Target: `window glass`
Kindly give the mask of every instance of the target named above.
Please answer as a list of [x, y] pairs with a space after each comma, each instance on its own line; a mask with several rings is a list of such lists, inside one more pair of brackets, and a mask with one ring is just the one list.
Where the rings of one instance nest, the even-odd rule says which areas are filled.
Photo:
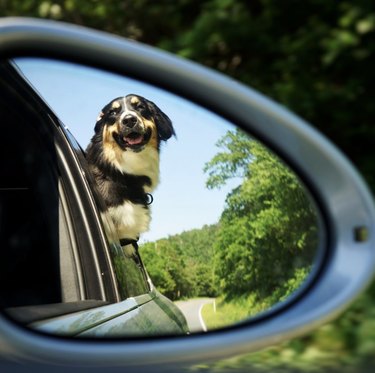
[[45, 149], [51, 144], [47, 136], [42, 140], [40, 135], [31, 129], [23, 116], [18, 113], [23, 111], [0, 100], [0, 113], [2, 129], [2, 134], [0, 138], [0, 167], [1, 171], [0, 186], [0, 284], [1, 304], [6, 307], [62, 302], [59, 272], [59, 237], [58, 188], [57, 179], [51, 170], [50, 163], [54, 161], [55, 154], [50, 150]]
[[99, 216], [103, 225], [110, 252], [113, 268], [117, 283], [119, 295], [121, 299], [124, 299], [144, 294], [150, 291], [147, 274], [144, 268], [137, 248], [138, 244], [128, 244], [123, 247], [121, 246], [110, 216], [105, 211], [104, 204], [97, 191], [93, 180], [90, 174], [86, 174], [89, 184], [91, 187], [97, 207], [100, 212]]
[[70, 208], [65, 196], [60, 158], [56, 147], [61, 135], [57, 133], [53, 123], [47, 115], [47, 109], [39, 103], [22, 82], [18, 79], [10, 65], [4, 64], [1, 68], [5, 69], [4, 79], [0, 84], [0, 123], [1, 127], [0, 150], [0, 306], [10, 311], [12, 315], [18, 313], [25, 322], [35, 318], [37, 314], [46, 316], [67, 312], [66, 304], [72, 305], [69, 311], [73, 312], [78, 302], [84, 302], [89, 299], [101, 302], [106, 300], [100, 289], [100, 277], [92, 268], [86, 268], [95, 280], [88, 287], [81, 266], [82, 255], [77, 252], [85, 250], [90, 255], [89, 245], [81, 237], [78, 243], [72, 221]]

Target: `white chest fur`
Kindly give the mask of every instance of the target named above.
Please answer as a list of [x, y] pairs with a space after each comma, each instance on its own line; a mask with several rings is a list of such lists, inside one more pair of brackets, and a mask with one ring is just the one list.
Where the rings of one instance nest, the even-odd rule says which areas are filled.
[[111, 215], [120, 238], [137, 239], [141, 233], [145, 232], [149, 229], [150, 219], [150, 210], [142, 205], [126, 201], [121, 205], [114, 207], [110, 207], [109, 210], [110, 215]]
[[145, 149], [138, 153], [131, 151], [123, 152], [122, 158], [123, 161], [121, 165], [123, 171], [129, 174], [138, 175], [142, 176], [143, 175], [148, 176], [151, 180], [151, 187], [145, 186], [145, 192], [152, 192], [157, 185], [159, 181], [159, 155], [158, 150], [148, 145]]
[[141, 152], [135, 152], [129, 149], [129, 150], [119, 152], [111, 148], [105, 149], [105, 157], [113, 164], [114, 164], [119, 171], [132, 175], [143, 176], [149, 177], [151, 181], [151, 186], [145, 186], [145, 192], [152, 192], [158, 184], [159, 180], [159, 154], [158, 150], [151, 146], [146, 146]]

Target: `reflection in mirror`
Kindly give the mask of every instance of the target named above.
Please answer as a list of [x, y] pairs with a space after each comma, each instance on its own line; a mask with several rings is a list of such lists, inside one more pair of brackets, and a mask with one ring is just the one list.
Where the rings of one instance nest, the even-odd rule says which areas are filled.
[[[49, 285], [40, 280], [29, 292], [26, 283], [19, 282], [17, 292], [28, 296], [8, 297], [5, 286], [1, 288], [1, 303], [11, 317], [36, 329], [63, 335], [105, 337], [174, 334], [187, 333], [184, 315], [190, 332], [207, 331], [237, 323], [279, 307], [303, 289], [317, 265], [322, 234], [318, 210], [309, 193], [295, 173], [264, 145], [221, 117], [170, 93], [141, 82], [86, 67], [56, 61], [36, 59], [17, 59], [16, 66], [48, 104], [85, 150], [90, 143], [98, 120], [107, 122], [97, 126], [101, 142], [109, 134], [113, 158], [119, 151], [124, 162], [131, 162], [146, 149], [144, 132], [141, 139], [123, 136], [120, 140], [126, 143], [113, 142], [119, 127], [118, 123], [131, 114], [157, 126], [155, 116], [150, 107], [136, 109], [139, 100], [122, 100], [108, 108], [111, 117], [106, 117], [103, 108], [115, 98], [131, 94], [143, 97], [152, 102], [171, 119], [176, 134], [160, 145], [159, 173], [160, 185], [155, 189], [147, 182], [140, 185], [145, 192], [152, 193], [153, 205], [142, 206], [140, 212], [150, 211], [152, 219], [147, 232], [142, 232], [138, 244], [120, 241], [123, 237], [109, 208], [116, 203], [97, 196], [103, 193], [87, 168], [83, 155], [74, 150], [96, 201], [106, 239], [105, 244], [83, 240], [80, 220], [88, 219], [82, 211], [71, 188], [72, 180], [68, 180], [60, 154], [69, 151], [61, 145], [49, 164], [55, 163], [58, 179], [52, 186], [58, 208], [53, 211], [59, 223], [51, 253], [38, 254], [54, 257], [37, 271], [55, 271], [57, 280]], [[24, 242], [18, 246], [14, 243], [28, 237], [19, 231], [6, 235], [1, 218], [1, 245], [11, 250], [19, 250], [25, 258], [36, 249]], [[15, 264], [13, 255], [5, 255], [2, 247], [0, 261], [9, 274], [25, 267]], [[6, 195], [13, 192], [9, 186], [1, 185], [1, 212], [4, 217]], [[116, 214], [131, 214], [136, 203], [136, 201]], [[110, 190], [113, 200], [124, 198], [116, 189]], [[41, 148], [29, 140], [30, 153]], [[30, 245], [40, 245], [45, 248], [46, 244], [31, 241]], [[137, 162], [146, 162], [149, 156], [143, 156]], [[100, 228], [91, 224], [91, 233]], [[53, 125], [41, 120], [40, 125]], [[144, 170], [144, 165], [131, 166]], [[41, 141], [40, 133], [34, 137]], [[159, 140], [155, 137], [155, 150]]]

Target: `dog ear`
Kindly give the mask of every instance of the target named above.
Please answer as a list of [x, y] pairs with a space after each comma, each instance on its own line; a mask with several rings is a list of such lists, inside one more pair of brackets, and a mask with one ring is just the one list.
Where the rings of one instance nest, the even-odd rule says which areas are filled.
[[103, 117], [104, 116], [104, 112], [102, 111], [101, 111], [96, 120], [96, 122], [100, 121]]
[[96, 123], [94, 129], [95, 133], [96, 133], [100, 130], [102, 122], [102, 119], [104, 115], [103, 111], [101, 111], [96, 120]]
[[176, 136], [172, 123], [169, 117], [161, 111], [159, 109], [160, 113], [157, 116], [156, 122], [157, 124], [159, 136], [160, 139], [165, 141], [169, 139], [172, 135]]
[[[94, 128], [95, 132], [96, 133], [101, 130], [102, 127], [104, 123], [108, 121], [108, 113], [111, 109], [113, 105], [113, 103], [121, 98], [122, 97], [118, 97], [114, 99], [113, 100], [103, 107], [96, 120], [96, 123]], [[113, 121], [112, 123], [110, 119], [109, 122], [106, 124], [112, 124], [115, 122]]]
[[169, 139], [172, 135], [176, 136], [172, 123], [172, 122], [168, 116], [163, 112], [159, 109], [157, 105], [150, 101], [148, 101], [149, 107], [153, 115], [155, 123], [157, 127], [159, 136], [159, 139], [165, 141]]

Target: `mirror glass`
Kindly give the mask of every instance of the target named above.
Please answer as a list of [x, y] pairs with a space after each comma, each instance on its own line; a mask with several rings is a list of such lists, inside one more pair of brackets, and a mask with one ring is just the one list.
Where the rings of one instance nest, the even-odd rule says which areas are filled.
[[[38, 269], [28, 270], [28, 278], [18, 282], [18, 297], [10, 297], [6, 283], [1, 290], [1, 303], [9, 316], [35, 329], [63, 335], [104, 337], [188, 333], [184, 320], [174, 306], [186, 317], [189, 333], [208, 331], [238, 323], [274, 310], [304, 290], [318, 265], [323, 234], [318, 210], [307, 189], [295, 173], [269, 149], [253, 137], [214, 113], [162, 89], [128, 78], [86, 67], [58, 61], [20, 58], [12, 62], [18, 72], [46, 102], [61, 122], [63, 129], [48, 121], [47, 110], [28, 98], [30, 110], [43, 117], [36, 131], [49, 126], [55, 128], [53, 144], [56, 154], [44, 158], [47, 167], [56, 168], [50, 172], [59, 180], [48, 191], [55, 188], [58, 208], [54, 210], [57, 223], [53, 266], [49, 264], [48, 254], [40, 254]], [[111, 152], [107, 151], [104, 162], [111, 163], [102, 176], [106, 181], [121, 165], [115, 163], [120, 150], [125, 153], [122, 174], [151, 175], [142, 185], [148, 200], [126, 204], [124, 196], [114, 187], [104, 201], [96, 196], [102, 192], [87, 165], [79, 150], [60, 139], [64, 132], [71, 133], [84, 150], [94, 141], [103, 141], [110, 135]], [[21, 184], [1, 185], [0, 228], [2, 244], [0, 261], [9, 274], [20, 277], [28, 266], [19, 262], [24, 258], [26, 263], [30, 251], [41, 250], [42, 243], [33, 244], [20, 229], [8, 234], [6, 202]], [[30, 291], [28, 283], [36, 272], [49, 272], [58, 279], [56, 285], [41, 279]], [[99, 226], [83, 214], [91, 212], [83, 200], [92, 193], [99, 218]], [[40, 150], [49, 135], [37, 136], [37, 142], [27, 154], [23, 147], [25, 165]], [[135, 219], [136, 230], [125, 233], [116, 221]], [[104, 233], [105, 240], [84, 239], [86, 228]], [[133, 132], [117, 134], [118, 121], [131, 127]], [[139, 179], [118, 177], [131, 189], [139, 183]], [[139, 136], [137, 120], [146, 123], [146, 130]], [[149, 128], [152, 143], [145, 144]], [[30, 211], [42, 209], [37, 202]], [[150, 223], [144, 215], [145, 211], [152, 216]], [[22, 108], [17, 104], [17, 115], [22, 115]], [[140, 232], [138, 243], [134, 244], [134, 236]], [[25, 144], [34, 143], [30, 134]], [[95, 126], [100, 136], [93, 138]], [[170, 119], [173, 129], [164, 114]]]

